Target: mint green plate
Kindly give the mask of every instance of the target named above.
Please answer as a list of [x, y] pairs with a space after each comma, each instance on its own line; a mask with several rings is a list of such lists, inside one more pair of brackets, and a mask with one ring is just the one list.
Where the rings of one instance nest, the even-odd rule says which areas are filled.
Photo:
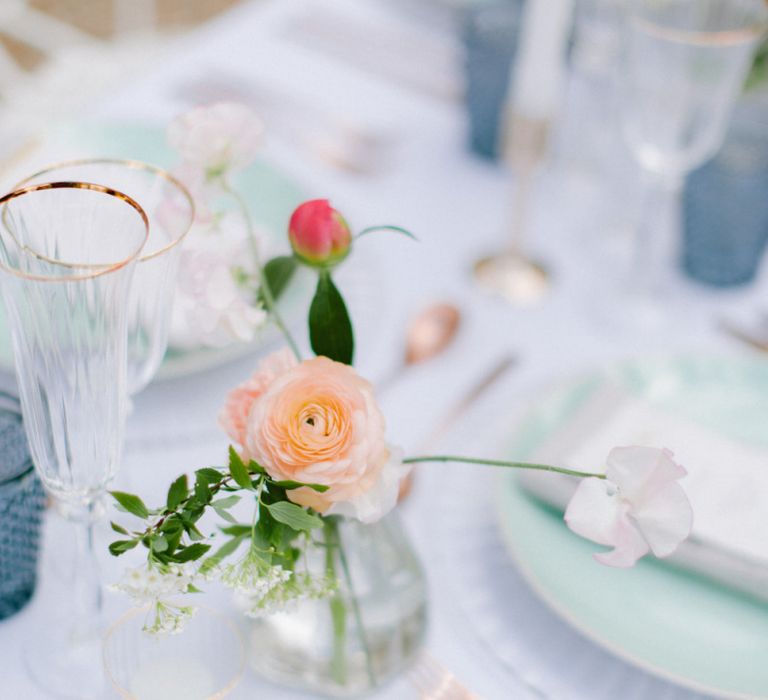
[[[622, 570], [600, 566], [590, 555], [601, 548], [572, 534], [562, 521], [562, 514], [544, 506], [522, 491], [510, 474], [500, 497], [500, 516], [508, 548], [531, 586], [550, 607], [587, 637], [631, 663], [681, 685], [726, 698], [768, 698], [768, 605], [657, 560], [642, 559], [634, 569]], [[689, 357], [626, 362], [557, 387], [537, 402], [517, 432], [514, 443], [516, 457], [530, 453], [558, 427], [606, 380], [618, 383], [652, 403], [736, 439], [768, 447], [768, 364], [757, 360]]]
[[[36, 151], [28, 157], [27, 163], [15, 168], [16, 181], [47, 164], [74, 158], [89, 157], [105, 157], [128, 158], [145, 161], [163, 167], [171, 167], [181, 159], [166, 144], [165, 130], [159, 126], [134, 123], [96, 122], [63, 127], [51, 133]], [[270, 165], [262, 161], [257, 161], [239, 176], [235, 184], [248, 202], [254, 219], [275, 241], [270, 250], [287, 251], [286, 232], [287, 222], [293, 209], [305, 199], [299, 185]], [[187, 375], [225, 363], [251, 353], [262, 344], [276, 341], [275, 333], [269, 328], [252, 343], [238, 343], [222, 348], [202, 348], [182, 351], [170, 347], [156, 378], [161, 379]], [[302, 314], [309, 292], [307, 277], [299, 275], [296, 283], [289, 286], [280, 302], [281, 310], [289, 325]], [[13, 356], [4, 311], [0, 304], [0, 367], [13, 368]]]

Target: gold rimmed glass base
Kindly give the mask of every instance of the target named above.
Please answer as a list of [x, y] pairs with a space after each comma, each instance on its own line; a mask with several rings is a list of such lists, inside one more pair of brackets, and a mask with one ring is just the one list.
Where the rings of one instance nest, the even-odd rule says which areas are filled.
[[515, 252], [508, 252], [482, 258], [475, 263], [473, 270], [474, 277], [480, 287], [502, 298], [510, 304], [523, 306], [535, 303], [545, 296], [550, 286], [550, 275], [544, 266]]

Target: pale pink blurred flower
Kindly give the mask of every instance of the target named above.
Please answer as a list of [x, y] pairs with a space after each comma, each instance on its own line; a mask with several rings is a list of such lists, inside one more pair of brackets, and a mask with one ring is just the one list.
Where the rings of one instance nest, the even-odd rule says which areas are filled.
[[201, 225], [210, 224], [215, 220], [215, 215], [212, 209], [212, 202], [222, 194], [220, 187], [206, 179], [204, 169], [187, 162], [185, 162], [173, 168], [171, 172], [188, 190], [195, 204], [195, 222]]
[[228, 394], [223, 408], [219, 416], [219, 424], [236, 444], [241, 447], [245, 447], [247, 419], [254, 401], [266, 391], [275, 379], [284, 374], [297, 365], [297, 361], [291, 351], [287, 348], [271, 354], [262, 360], [254, 374], [245, 382], [237, 386]]
[[176, 118], [170, 125], [167, 132], [170, 145], [180, 153], [186, 162], [202, 168], [208, 177], [216, 177], [227, 171], [241, 170], [252, 162], [261, 144], [264, 130], [263, 124], [254, 112], [244, 105], [233, 102], [220, 102], [196, 107]]
[[656, 557], [664, 557], [673, 553], [680, 543], [688, 537], [692, 528], [693, 513], [690, 503], [678, 480], [686, 475], [686, 470], [674, 461], [672, 452], [666, 449], [634, 446], [613, 448], [607, 458], [606, 481], [593, 477], [583, 479], [570, 501], [564, 517], [568, 527], [576, 533], [600, 544], [612, 546], [614, 550], [594, 554], [596, 560], [606, 565], [617, 567], [630, 567], [651, 550]]
[[[177, 349], [192, 349], [200, 347], [224, 347], [235, 342], [249, 342], [254, 339], [258, 330], [266, 324], [268, 316], [265, 310], [254, 301], [253, 291], [242, 284], [238, 277], [253, 273], [253, 256], [236, 221], [229, 226], [226, 219], [219, 222], [219, 228], [194, 226], [188, 235], [181, 249], [168, 344]], [[248, 267], [241, 267], [245, 261]]]

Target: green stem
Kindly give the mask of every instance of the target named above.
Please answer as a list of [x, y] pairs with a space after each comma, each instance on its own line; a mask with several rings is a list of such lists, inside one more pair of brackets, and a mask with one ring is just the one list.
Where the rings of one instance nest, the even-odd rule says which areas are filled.
[[277, 308], [273, 294], [264, 274], [258, 249], [258, 245], [248, 207], [239, 192], [230, 186], [226, 179], [222, 178], [221, 181], [223, 190], [234, 198], [240, 209], [246, 225], [249, 240], [256, 265], [259, 287], [261, 289], [265, 305], [269, 314], [284, 337], [298, 361], [302, 360], [299, 349]]
[[261, 496], [264, 485], [264, 479], [260, 479], [255, 499], [254, 511], [251, 526], [251, 548], [254, 549], [256, 540], [256, 529], [261, 503]]
[[545, 471], [580, 477], [593, 477], [601, 479], [605, 479], [607, 475], [596, 473], [579, 471], [550, 465], [532, 463], [503, 461], [456, 456], [420, 456], [403, 459], [403, 463], [410, 464], [428, 462], [449, 462], [475, 464], [499, 467]]
[[414, 240], [419, 240], [409, 231], [401, 227], [389, 225], [380, 225], [378, 226], [373, 226], [365, 228], [356, 235], [355, 238], [359, 238], [370, 233], [380, 231], [389, 231], [402, 234]]
[[367, 675], [372, 688], [376, 688], [376, 678], [372, 661], [372, 654], [363, 622], [358, 600], [354, 588], [348, 563], [345, 552], [338, 529], [338, 525], [335, 521], [333, 524], [339, 554], [339, 558], [348, 591], [353, 614], [361, 643], [365, 656]]
[[[346, 608], [339, 591], [335, 591], [329, 602], [333, 629], [333, 650], [331, 664], [331, 676], [336, 683], [342, 686], [346, 684], [347, 671], [346, 666]], [[325, 564], [327, 577], [332, 580], [336, 579], [335, 552], [337, 534], [335, 521], [325, 520], [324, 525], [324, 531], [326, 550]]]

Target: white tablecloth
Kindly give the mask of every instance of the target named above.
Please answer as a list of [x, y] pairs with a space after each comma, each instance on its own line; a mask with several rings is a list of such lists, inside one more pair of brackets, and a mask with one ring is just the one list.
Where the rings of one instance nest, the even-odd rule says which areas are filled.
[[[281, 86], [330, 110], [390, 134], [388, 167], [377, 174], [355, 175], [324, 166], [286, 139], [269, 139], [263, 156], [301, 182], [309, 198], [328, 196], [356, 228], [377, 223], [396, 223], [416, 232], [419, 244], [397, 236], [374, 235], [360, 242], [338, 282], [347, 292], [357, 331], [359, 371], [374, 380], [387, 374], [400, 357], [404, 325], [417, 308], [443, 298], [459, 305], [464, 313], [463, 333], [445, 355], [408, 375], [380, 399], [388, 418], [390, 440], [412, 449], [440, 420], [444, 410], [506, 353], [519, 362], [443, 441], [439, 449], [497, 455], [506, 427], [544, 387], [579, 371], [629, 355], [704, 348], [737, 350], [714, 332], [714, 318], [756, 300], [760, 284], [746, 292], [713, 294], [681, 285], [677, 295], [679, 324], [658, 334], [633, 333], [625, 325], [606, 322], [614, 281], [610, 273], [610, 249], [618, 235], [606, 222], [605, 185], [560, 159], [541, 178], [529, 231], [531, 246], [553, 269], [552, 294], [540, 306], [515, 310], [475, 289], [469, 273], [473, 260], [501, 245], [511, 179], [505, 172], [473, 157], [465, 149], [465, 116], [460, 102], [434, 98], [285, 40], [284, 24], [311, 5], [371, 21], [387, 11], [385, 2], [275, 0], [242, 5], [179, 43], [167, 61], [133, 84], [122, 85], [92, 109], [89, 116], [165, 122], [185, 108], [178, 87], [208, 75], [225, 73]], [[489, 699], [536, 697], [526, 686], [545, 688], [547, 696], [579, 700], [647, 698], [685, 700], [698, 696], [636, 671], [579, 636], [536, 599], [505, 554], [494, 520], [492, 496], [494, 474], [480, 470], [467, 486], [461, 476], [469, 467], [420, 466], [414, 495], [403, 508], [406, 523], [429, 575], [431, 599], [428, 650], [478, 694]], [[123, 474], [118, 481], [155, 501], [172, 476], [209, 463], [220, 463], [227, 443], [214, 422], [225, 392], [253, 369], [255, 357], [187, 378], [153, 384], [138, 398], [129, 422]], [[46, 696], [27, 679], [20, 648], [21, 640], [45, 633], [34, 604], [0, 625], [0, 699], [43, 700]], [[57, 518], [49, 517], [40, 595], [54, 594], [65, 566], [66, 530]], [[247, 676], [232, 698], [300, 698]], [[412, 697], [404, 681], [379, 693], [380, 698]], [[122, 563], [103, 555], [106, 579], [117, 577]], [[112, 599], [107, 612], [115, 615], [126, 602]], [[465, 488], [467, 508], [451, 508]], [[109, 532], [100, 535], [103, 554]], [[402, 47], [418, 56], [414, 46]]]

